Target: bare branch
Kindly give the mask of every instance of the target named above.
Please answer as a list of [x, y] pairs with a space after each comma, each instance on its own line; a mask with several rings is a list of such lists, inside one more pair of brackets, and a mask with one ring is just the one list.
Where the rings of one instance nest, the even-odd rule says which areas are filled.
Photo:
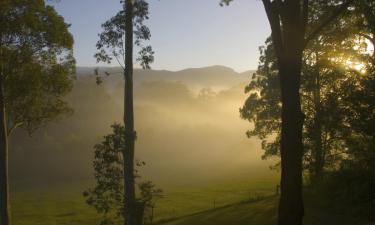
[[7, 134], [8, 138], [16, 128], [21, 127], [24, 123], [23, 122], [19, 122], [19, 123], [14, 124], [12, 127], [8, 128]]
[[120, 61], [117, 56], [118, 55], [113, 54], [113, 55], [116, 59], [118, 63], [123, 70], [125, 70], [125, 68]]

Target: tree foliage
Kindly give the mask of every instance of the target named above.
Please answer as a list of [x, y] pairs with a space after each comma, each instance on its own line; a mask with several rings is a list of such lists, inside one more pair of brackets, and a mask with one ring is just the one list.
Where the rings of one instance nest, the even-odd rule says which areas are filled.
[[[123, 224], [125, 212], [124, 214], [124, 202], [126, 198], [123, 185], [124, 183], [124, 157], [126, 157], [124, 153], [125, 137], [125, 128], [118, 124], [112, 125], [113, 133], [105, 136], [104, 137], [102, 142], [94, 146], [95, 150], [95, 158], [93, 164], [96, 183], [95, 187], [89, 189], [83, 193], [86, 198], [86, 203], [92, 206], [103, 215], [102, 225]], [[149, 218], [151, 215], [150, 209], [154, 207], [155, 199], [162, 197], [162, 190], [156, 188], [154, 184], [150, 181], [138, 181], [138, 188], [140, 195], [139, 199], [137, 201], [144, 205], [146, 214], [144, 218]], [[146, 164], [142, 161], [138, 161], [136, 166], [141, 167]], [[135, 176], [140, 179], [139, 175]]]
[[17, 0], [15, 1], [5, 0], [0, 2], [1, 31], [0, 29], [1, 43], [1, 55], [2, 75], [7, 117], [8, 121], [9, 133], [16, 127], [21, 127], [26, 129], [30, 132], [50, 121], [58, 118], [62, 115], [72, 111], [63, 98], [71, 89], [74, 78], [75, 62], [73, 55], [73, 36], [68, 32], [69, 24], [65, 23], [63, 18], [56, 12], [52, 6], [45, 5], [44, 0]]
[[[308, 170], [313, 174], [324, 168], [330, 170], [337, 168], [341, 163], [353, 155], [353, 146], [361, 146], [357, 141], [361, 140], [362, 133], [369, 130], [369, 124], [373, 124], [374, 117], [373, 113], [374, 108], [371, 99], [374, 95], [372, 86], [373, 78], [373, 57], [367, 52], [368, 44], [363, 37], [362, 33], [367, 33], [371, 37], [364, 25], [369, 24], [360, 6], [356, 5], [353, 9], [344, 14], [335, 22], [326, 27], [316, 39], [311, 40], [304, 52], [301, 79], [301, 88], [302, 108], [305, 118], [303, 132], [304, 154], [304, 168]], [[265, 46], [260, 47], [260, 56], [258, 70], [250, 84], [246, 87], [245, 91], [249, 96], [240, 111], [241, 117], [254, 123], [254, 128], [247, 132], [248, 137], [256, 136], [263, 140], [262, 147], [265, 151], [263, 158], [278, 155], [280, 150], [281, 106], [279, 79], [274, 46], [271, 38], [267, 38]], [[310, 6], [310, 17], [315, 18], [322, 17], [322, 8], [334, 7], [334, 3], [327, 1], [314, 1]], [[367, 145], [365, 152], [373, 154]], [[372, 136], [371, 132], [365, 135], [368, 140]], [[311, 26], [316, 26], [312, 21]]]
[[[125, 62], [125, 33], [126, 29], [125, 16], [125, 3], [124, 8], [106, 22], [102, 24], [103, 32], [99, 34], [99, 40], [96, 45], [98, 51], [95, 55], [97, 62], [111, 63], [115, 59], [118, 64], [124, 69], [125, 67], [124, 60]], [[135, 42], [134, 43], [139, 49], [137, 60], [143, 68], [150, 68], [150, 64], [154, 61], [154, 52], [151, 46], [143, 44], [143, 41], [150, 39], [151, 35], [149, 28], [143, 23], [148, 20], [149, 8], [148, 2], [144, 0], [135, 0], [134, 3], [133, 21]]]

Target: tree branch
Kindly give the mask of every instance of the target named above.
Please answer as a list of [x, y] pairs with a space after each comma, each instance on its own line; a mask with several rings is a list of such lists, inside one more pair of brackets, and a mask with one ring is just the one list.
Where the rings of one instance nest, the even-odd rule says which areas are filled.
[[122, 69], [125, 70], [125, 68], [120, 61], [117, 56], [117, 54], [112, 54], [115, 58]]
[[15, 129], [23, 125], [24, 123], [23, 122], [19, 122], [19, 123], [14, 124], [14, 126], [12, 126], [12, 127], [8, 129], [7, 134], [8, 138], [10, 136]]
[[347, 0], [346, 2], [341, 4], [339, 8], [335, 11], [314, 30], [312, 31], [310, 35], [307, 36], [304, 43], [304, 47], [306, 47], [309, 42], [310, 41], [316, 37], [320, 32], [334, 20], [344, 11], [348, 8], [347, 7], [355, 0]]
[[271, 3], [271, 1], [269, 0], [262, 0], [264, 5], [265, 9], [271, 28], [272, 32], [272, 36], [273, 42], [278, 59], [282, 59], [283, 49], [284, 48], [282, 34], [280, 22], [280, 7], [281, 7], [277, 0]]

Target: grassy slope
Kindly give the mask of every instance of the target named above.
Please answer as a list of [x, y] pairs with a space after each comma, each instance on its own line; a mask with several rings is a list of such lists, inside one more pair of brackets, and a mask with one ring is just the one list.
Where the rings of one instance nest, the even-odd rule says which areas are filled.
[[[187, 186], [165, 188], [166, 198], [158, 200], [155, 212], [155, 221], [165, 221], [159, 225], [260, 225], [274, 225], [276, 220], [276, 213], [277, 199], [273, 197], [267, 197], [261, 200], [253, 200], [260, 196], [268, 196], [273, 193], [276, 181], [272, 179], [258, 179], [251, 182], [235, 182], [215, 184], [211, 183], [206, 186], [187, 187]], [[38, 188], [25, 185], [17, 185], [23, 189], [12, 191], [12, 214], [14, 225], [100, 225], [100, 216], [90, 207], [86, 205], [81, 193], [85, 189], [91, 185], [84, 181], [79, 183], [59, 185], [49, 185]], [[307, 196], [305, 202], [307, 203], [305, 225], [362, 225], [367, 224], [349, 217], [326, 212], [326, 207], [318, 206], [316, 198]], [[216, 209], [212, 209], [214, 200]]]
[[[269, 197], [262, 200], [256, 201], [243, 202], [201, 212], [178, 218], [172, 219], [168, 221], [161, 221], [158, 225], [237, 225], [276, 225], [276, 211], [277, 199], [274, 197]], [[305, 218], [304, 225], [361, 225], [365, 224], [364, 222], [344, 215], [335, 215], [331, 213], [321, 211], [307, 204], [307, 214]]]
[[[82, 195], [82, 191], [92, 186], [91, 182], [81, 181], [79, 182], [55, 184], [56, 183], [47, 184], [41, 183], [37, 185], [33, 181], [33, 184], [25, 183], [17, 183], [11, 192], [12, 198], [12, 217], [15, 225], [100, 225], [100, 217], [93, 208], [87, 205]], [[187, 186], [187, 185], [163, 187], [166, 197], [157, 201], [155, 211], [155, 220], [159, 220], [177, 217], [202, 211], [213, 208], [213, 202], [215, 201], [216, 208], [258, 196], [267, 195], [273, 192], [274, 187], [277, 181], [272, 178], [268, 179], [258, 179], [253, 181], [213, 182], [202, 185], [197, 185]]]
[[95, 211], [95, 210], [87, 206], [84, 199], [81, 194], [84, 189], [85, 185], [78, 185], [74, 184], [73, 186], [54, 185], [50, 188], [46, 188], [42, 186], [37, 187], [33, 187], [26, 185], [21, 185], [23, 190], [16, 190], [11, 192], [12, 200], [12, 220], [14, 225], [94, 225], [99, 223], [100, 216]]

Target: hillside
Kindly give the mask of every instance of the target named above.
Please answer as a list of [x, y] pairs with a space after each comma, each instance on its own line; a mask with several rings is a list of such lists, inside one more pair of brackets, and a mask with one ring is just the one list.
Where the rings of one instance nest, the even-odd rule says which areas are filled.
[[[204, 87], [210, 87], [214, 89], [222, 89], [240, 84], [241, 83], [247, 83], [250, 79], [254, 71], [250, 70], [245, 72], [239, 73], [230, 68], [223, 66], [208, 66], [210, 67], [194, 68], [190, 68], [178, 71], [156, 70], [149, 70], [135, 69], [134, 74], [134, 82], [136, 86], [146, 81], [154, 81], [163, 80], [173, 82], [180, 82], [194, 89], [198, 89]], [[100, 67], [99, 70], [103, 75], [106, 71], [112, 75], [105, 78], [108, 85], [113, 86], [122, 81], [122, 70], [118, 67]], [[77, 76], [93, 75], [95, 68], [89, 67], [79, 67], [77, 70]]]

